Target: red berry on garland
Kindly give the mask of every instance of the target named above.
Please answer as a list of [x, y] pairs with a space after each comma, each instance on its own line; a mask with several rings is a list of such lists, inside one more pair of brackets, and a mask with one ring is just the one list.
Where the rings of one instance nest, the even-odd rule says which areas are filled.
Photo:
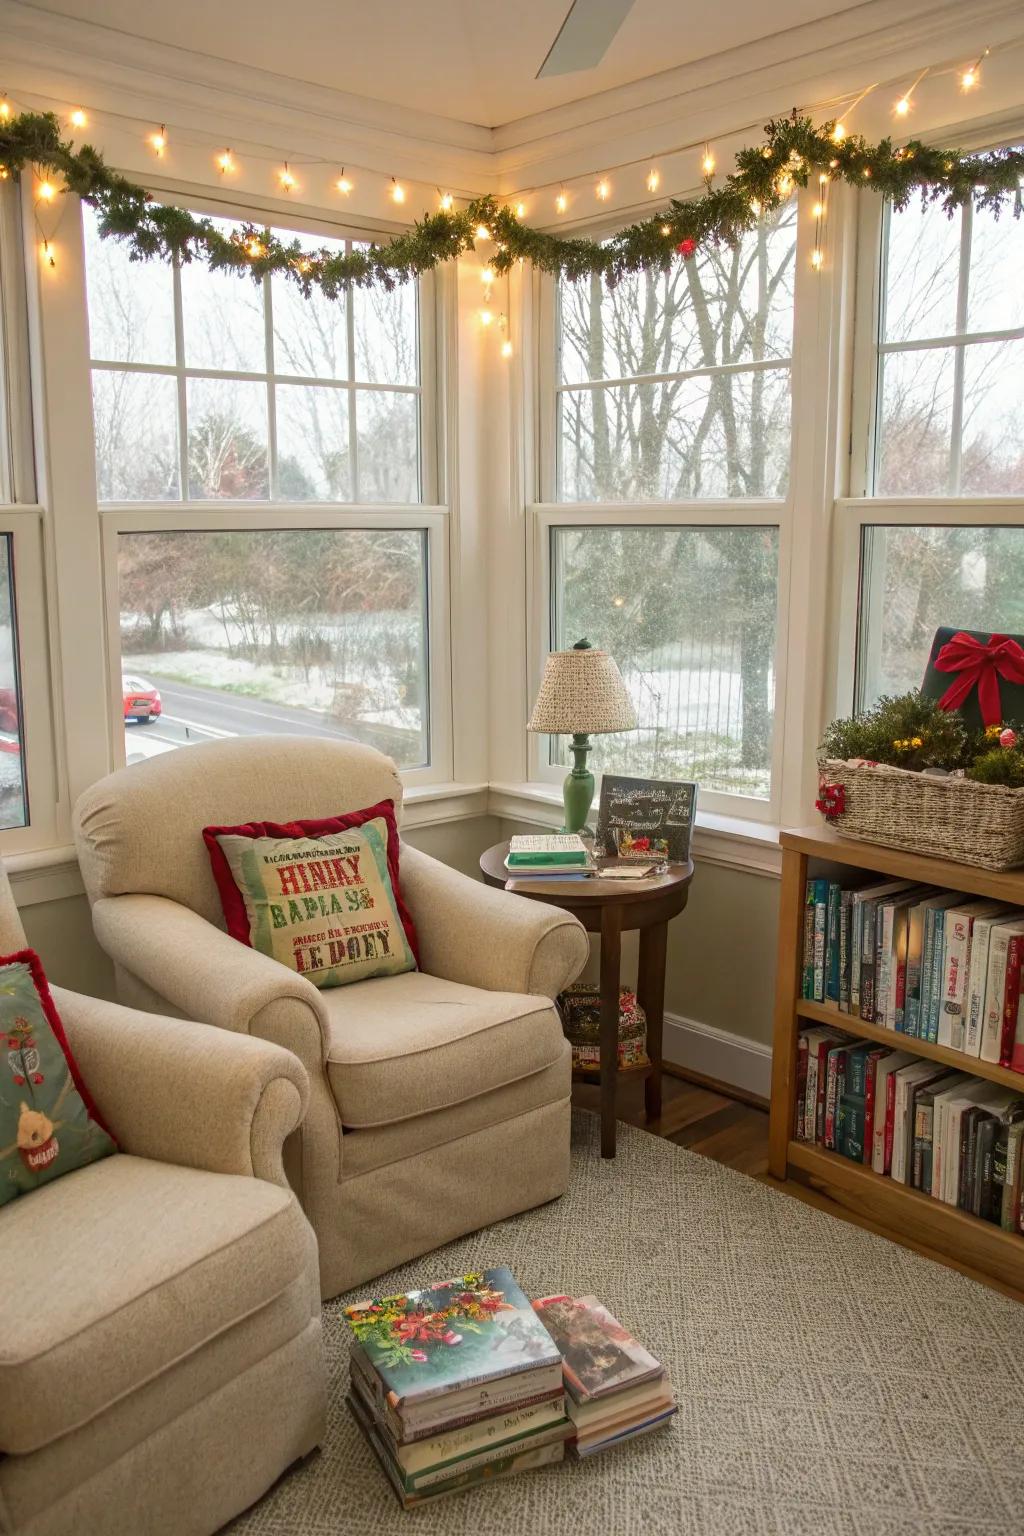
[[999, 739], [999, 743], [1003, 748], [1008, 749], [1013, 748], [1017, 743], [1017, 734], [1013, 729], [1008, 727], [1000, 732]]
[[696, 249], [697, 242], [690, 238], [685, 238], [678, 244], [677, 249], [684, 259], [688, 259], [692, 257]]

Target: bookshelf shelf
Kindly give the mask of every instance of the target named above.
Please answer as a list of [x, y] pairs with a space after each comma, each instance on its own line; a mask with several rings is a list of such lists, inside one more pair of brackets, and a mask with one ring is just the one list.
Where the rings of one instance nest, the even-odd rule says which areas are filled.
[[882, 874], [978, 896], [996, 897], [1024, 908], [1024, 871], [994, 872], [840, 837], [832, 830], [824, 827], [781, 833], [783, 855], [772, 1074], [769, 1168], [774, 1178], [798, 1180], [891, 1237], [1006, 1288], [1024, 1301], [1024, 1239], [820, 1146], [793, 1140], [798, 1038], [802, 1023], [831, 1025], [854, 1038], [871, 1039], [1018, 1090], [1024, 1098], [1024, 1075], [948, 1047], [909, 1037], [842, 1011], [833, 1004], [813, 1003], [802, 998], [803, 925], [806, 878], [839, 865], [862, 870], [867, 880]]
[[1024, 1075], [952, 1048], [913, 1037], [861, 1020], [859, 1016], [844, 1012], [833, 1005], [815, 1003], [802, 999], [797, 1002], [796, 1013], [803, 1020], [833, 1026], [859, 1038], [868, 1039], [930, 1059], [1017, 1090], [1024, 1096]]

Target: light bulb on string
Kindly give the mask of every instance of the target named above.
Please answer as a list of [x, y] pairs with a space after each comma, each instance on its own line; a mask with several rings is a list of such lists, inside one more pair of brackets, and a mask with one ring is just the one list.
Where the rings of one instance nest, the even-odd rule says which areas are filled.
[[611, 189], [608, 180], [603, 177], [597, 182], [595, 189], [595, 195], [600, 201], [605, 201], [609, 198]]
[[40, 200], [46, 202], [52, 202], [56, 195], [56, 189], [51, 181], [44, 178], [39, 183], [37, 191]]
[[335, 185], [338, 192], [347, 197], [353, 191], [353, 183], [347, 176], [343, 166], [341, 175], [336, 181]]
[[449, 212], [453, 209], [454, 200], [452, 194], [448, 192], [441, 193], [438, 188], [439, 198], [439, 209], [443, 212]]
[[235, 165], [230, 147], [225, 149], [217, 157], [216, 162], [220, 172], [223, 175], [233, 173], [235, 169]]
[[525, 217], [527, 210], [525, 202], [519, 201], [516, 205], [515, 212], [517, 218], [522, 219]]
[[715, 158], [708, 145], [705, 143], [704, 153], [702, 161], [702, 173], [705, 179], [710, 179], [714, 174], [716, 163]]
[[245, 248], [248, 255], [253, 259], [257, 259], [265, 254], [265, 248], [262, 243], [258, 238], [254, 237], [247, 241]]
[[495, 280], [496, 274], [491, 266], [484, 266], [481, 270], [481, 279], [488, 291]]
[[40, 252], [43, 264], [53, 270], [56, 266], [56, 261], [54, 248], [50, 241], [44, 238], [41, 243]]
[[6, 97], [0, 101], [0, 120], [8, 120], [11, 116], [11, 107]]
[[980, 67], [984, 59], [988, 56], [990, 49], [986, 47], [975, 63], [963, 72], [960, 79], [961, 89], [966, 92], [972, 90], [980, 81]]
[[847, 131], [845, 125], [841, 122], [837, 122], [834, 127], [831, 135], [833, 142], [840, 143], [844, 141], [847, 136]]
[[486, 308], [482, 308], [479, 313], [479, 320], [482, 327], [488, 327], [493, 323], [494, 317], [493, 312]]
[[501, 353], [502, 357], [508, 359], [513, 355], [513, 346], [511, 340], [506, 338], [502, 343], [501, 348]]
[[165, 125], [161, 124], [159, 130], [152, 133], [149, 138], [149, 142], [157, 157], [162, 157], [168, 143]]
[[825, 211], [823, 203], [819, 201], [814, 204], [812, 210], [812, 215], [814, 219], [819, 219], [823, 216]]
[[393, 175], [392, 177], [391, 197], [394, 203], [401, 205], [406, 201], [406, 191]]
[[820, 248], [816, 247], [811, 254], [811, 265], [814, 270], [820, 270], [823, 264], [823, 254]]
[[662, 224], [660, 230], [662, 236], [668, 237], [671, 233], [671, 226], [668, 224]]
[[652, 167], [649, 171], [646, 180], [647, 190], [652, 193], [656, 192], [660, 184], [660, 173], [656, 168]]
[[918, 75], [909, 89], [894, 105], [894, 113], [900, 117], [906, 117], [910, 112], [914, 93], [929, 71], [930, 66], [926, 66]]
[[477, 241], [482, 241], [491, 239], [491, 232], [486, 225], [481, 223], [476, 226], [474, 237]]
[[568, 198], [563, 187], [556, 197], [555, 202], [556, 211], [561, 214], [566, 212], [568, 205]]
[[286, 161], [278, 175], [279, 184], [284, 191], [289, 193], [296, 188], [298, 184], [295, 177], [290, 171], [288, 162]]
[[76, 128], [82, 128], [86, 126], [88, 121], [87, 116], [83, 109], [79, 108], [74, 108], [70, 114], [69, 119], [71, 125]]

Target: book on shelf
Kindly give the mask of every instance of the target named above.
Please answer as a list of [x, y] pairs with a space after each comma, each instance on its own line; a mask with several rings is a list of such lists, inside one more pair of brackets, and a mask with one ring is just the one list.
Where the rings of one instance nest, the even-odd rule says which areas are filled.
[[[794, 1117], [794, 1138], [823, 1147], [892, 1180], [1009, 1231], [1020, 1232], [1024, 1223], [1024, 1078], [1018, 1090], [914, 1054], [912, 1049], [892, 1049], [818, 1026], [804, 1029], [798, 1042], [798, 1058], [807, 1064], [802, 1093], [798, 1079]], [[825, 1083], [823, 1112], [816, 1075]]]
[[396, 1296], [373, 1299], [344, 1308], [351, 1335], [349, 1403], [404, 1505], [559, 1459], [573, 1428], [566, 1414], [561, 1355], [509, 1270], [501, 1266]]
[[675, 1398], [662, 1366], [594, 1296], [553, 1295], [534, 1302], [537, 1314], [561, 1352], [569, 1413], [574, 1429], [573, 1454], [583, 1458], [668, 1423], [676, 1411]]

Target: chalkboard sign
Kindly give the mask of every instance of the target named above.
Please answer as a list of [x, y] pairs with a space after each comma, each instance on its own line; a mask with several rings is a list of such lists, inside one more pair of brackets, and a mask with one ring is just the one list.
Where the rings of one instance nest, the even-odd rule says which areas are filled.
[[696, 784], [690, 783], [616, 776], [604, 774], [602, 782], [595, 853], [601, 856], [650, 860], [654, 858], [674, 863], [687, 862], [696, 801]]

